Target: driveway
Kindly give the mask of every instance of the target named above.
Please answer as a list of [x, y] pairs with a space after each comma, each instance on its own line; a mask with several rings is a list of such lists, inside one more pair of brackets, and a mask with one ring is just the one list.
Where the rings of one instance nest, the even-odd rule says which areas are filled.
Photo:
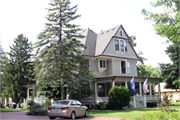
[[[46, 116], [34, 116], [26, 115], [25, 116], [26, 112], [7, 112], [3, 113], [0, 113], [0, 120], [48, 120], [50, 119]], [[105, 117], [90, 117], [92, 116], [85, 118], [77, 118], [80, 120], [122, 120], [121, 118], [117, 118]], [[58, 120], [64, 120], [64, 119], [58, 118], [55, 119]], [[70, 120], [68, 119], [66, 119], [66, 120]]]

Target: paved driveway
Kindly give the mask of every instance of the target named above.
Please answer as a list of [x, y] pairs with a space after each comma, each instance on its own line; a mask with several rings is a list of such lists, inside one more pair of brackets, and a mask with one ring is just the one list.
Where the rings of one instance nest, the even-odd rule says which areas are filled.
[[[25, 116], [26, 112], [7, 112], [3, 113], [0, 113], [0, 120], [48, 120], [50, 119], [46, 116], [32, 116], [26, 115]], [[121, 120], [123, 119], [117, 118], [103, 117], [88, 117], [86, 118], [77, 118], [80, 120]], [[64, 119], [56, 118], [56, 120], [62, 120]], [[67, 118], [66, 120], [68, 120]]]

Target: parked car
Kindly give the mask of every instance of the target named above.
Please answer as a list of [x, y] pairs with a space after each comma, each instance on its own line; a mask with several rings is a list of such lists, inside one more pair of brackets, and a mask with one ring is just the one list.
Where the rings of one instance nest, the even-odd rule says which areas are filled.
[[55, 119], [57, 117], [64, 118], [68, 118], [75, 119], [77, 117], [88, 117], [88, 109], [87, 107], [82, 105], [82, 103], [81, 103], [77, 100], [59, 100], [55, 102], [50, 106], [48, 107], [47, 114], [50, 119]]

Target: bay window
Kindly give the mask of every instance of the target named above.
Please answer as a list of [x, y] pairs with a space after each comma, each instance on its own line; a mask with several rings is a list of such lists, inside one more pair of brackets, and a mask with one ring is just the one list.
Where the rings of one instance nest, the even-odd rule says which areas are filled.
[[118, 50], [119, 52], [119, 40], [115, 40], [115, 50]]
[[116, 39], [115, 42], [115, 51], [120, 51], [125, 52], [123, 51], [127, 52], [127, 42], [124, 40], [120, 40]]

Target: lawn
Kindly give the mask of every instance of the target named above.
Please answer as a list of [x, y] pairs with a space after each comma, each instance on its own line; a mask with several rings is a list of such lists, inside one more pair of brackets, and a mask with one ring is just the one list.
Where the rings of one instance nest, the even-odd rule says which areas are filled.
[[[156, 111], [161, 111], [157, 108], [159, 107], [154, 107], [150, 108], [146, 108], [133, 110], [121, 110], [105, 111], [91, 111], [89, 112], [89, 116], [94, 116], [109, 117], [116, 117], [121, 118], [134, 119], [142, 117], [144, 113], [149, 112], [147, 113], [152, 113]], [[172, 103], [175, 105], [170, 107], [178, 110], [180, 110], [180, 102]]]
[[26, 111], [30, 111], [27, 109], [19, 110], [7, 108], [0, 108], [0, 111], [3, 112], [13, 112]]

